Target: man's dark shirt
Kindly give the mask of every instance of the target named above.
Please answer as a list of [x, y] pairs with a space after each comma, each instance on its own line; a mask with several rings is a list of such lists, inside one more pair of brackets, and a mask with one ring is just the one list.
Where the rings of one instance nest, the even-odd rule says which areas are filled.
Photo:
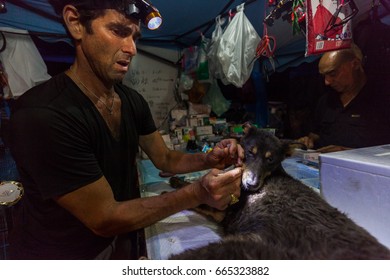
[[376, 84], [366, 83], [358, 95], [344, 108], [340, 100], [340, 94], [336, 92], [332, 91], [322, 96], [319, 101], [316, 109], [313, 132], [321, 137], [314, 148], [318, 148], [330, 145], [335, 145], [353, 148], [358, 148], [386, 144], [390, 144], [390, 97], [389, 88], [384, 85], [380, 86]]
[[54, 198], [76, 190], [105, 176], [111, 187], [116, 201], [122, 201], [140, 196], [136, 184], [137, 177], [136, 162], [139, 135], [148, 135], [156, 130], [152, 116], [146, 101], [140, 94], [122, 85], [116, 85], [115, 90], [121, 100], [121, 114], [120, 139], [115, 139], [101, 115], [89, 98], [84, 94], [68, 76], [63, 73], [32, 89], [18, 99], [11, 117], [11, 149], [17, 165], [25, 191], [25, 194], [14, 216], [14, 228], [10, 235], [10, 253], [12, 258], [31, 259], [92, 259], [112, 242], [113, 238], [105, 238], [96, 235], [76, 218], [55, 202]]

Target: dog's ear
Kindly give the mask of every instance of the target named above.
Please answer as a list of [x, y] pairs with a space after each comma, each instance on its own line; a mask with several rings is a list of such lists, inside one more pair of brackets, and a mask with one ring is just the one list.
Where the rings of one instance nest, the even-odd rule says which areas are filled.
[[250, 134], [256, 129], [257, 129], [252, 123], [248, 121], [249, 122], [246, 122], [242, 125], [243, 131], [244, 136], [246, 136]]
[[307, 148], [305, 144], [301, 143], [296, 141], [290, 140], [281, 139], [280, 141], [281, 141], [284, 153], [286, 157], [288, 157], [292, 156], [295, 150], [296, 149], [298, 148], [303, 150], [307, 150]]

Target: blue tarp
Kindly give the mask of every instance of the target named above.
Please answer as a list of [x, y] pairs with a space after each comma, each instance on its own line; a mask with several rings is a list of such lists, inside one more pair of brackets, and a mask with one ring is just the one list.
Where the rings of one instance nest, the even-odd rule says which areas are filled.
[[[245, 13], [260, 36], [263, 36], [264, 30], [263, 19], [272, 9], [267, 6], [268, 0], [195, 0], [152, 0], [153, 4], [159, 9], [163, 17], [163, 24], [160, 29], [153, 31], [143, 29], [140, 43], [169, 48], [181, 48], [199, 43], [201, 33], [210, 39], [214, 26], [214, 18], [220, 14], [226, 14], [230, 10], [234, 12], [236, 6], [246, 1]], [[7, 12], [0, 14], [0, 27], [12, 27], [39, 33], [47, 41], [65, 40], [70, 41], [60, 20], [47, 0], [6, 0]], [[287, 67], [314, 60], [316, 57], [305, 58], [305, 38], [303, 34], [293, 35], [291, 24], [281, 18], [276, 20], [273, 27], [267, 27], [267, 34], [275, 37], [277, 45], [275, 54], [277, 70], [281, 71]], [[361, 12], [366, 12], [371, 6], [368, 0], [355, 0]], [[48, 33], [54, 36], [43, 36]]]
[[[244, 2], [247, 2], [245, 13], [261, 37], [263, 34], [263, 20], [267, 12], [267, 8], [263, 0], [252, 1], [202, 0], [192, 1], [194, 0], [154, 0], [153, 3], [160, 11], [163, 17], [163, 25], [157, 31], [142, 30], [142, 39], [140, 43], [170, 48], [179, 48], [199, 43], [201, 32], [207, 37], [211, 37], [211, 34], [214, 29], [214, 20], [217, 15], [226, 13], [230, 10], [234, 12], [236, 6]], [[69, 40], [62, 24], [47, 0], [15, 0], [13, 1], [6, 1], [7, 13], [0, 14], [0, 27], [10, 27], [22, 29], [37, 33], [43, 33], [40, 38], [44, 38], [46, 41]], [[293, 38], [289, 23], [284, 22], [287, 26], [286, 34], [281, 35], [280, 41], [304, 41], [304, 36], [300, 36]], [[296, 54], [296, 56], [303, 60], [304, 48], [302, 43], [294, 50], [289, 50]], [[276, 53], [283, 50], [283, 42], [278, 42], [278, 49]], [[278, 65], [285, 64], [282, 56], [277, 61]], [[44, 36], [47, 32], [54, 36]], [[59, 56], [57, 60], [62, 60]]]

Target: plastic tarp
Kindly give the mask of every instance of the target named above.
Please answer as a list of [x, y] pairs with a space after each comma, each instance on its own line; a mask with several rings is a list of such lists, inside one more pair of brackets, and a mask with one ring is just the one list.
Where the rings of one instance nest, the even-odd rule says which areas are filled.
[[[220, 14], [226, 14], [230, 10], [234, 12], [235, 8], [242, 3], [247, 2], [245, 13], [259, 35], [263, 37], [263, 19], [273, 9], [267, 7], [268, 1], [260, 0], [212, 0], [180, 0], [152, 0], [153, 4], [159, 9], [163, 17], [163, 25], [157, 31], [142, 30], [142, 38], [139, 43], [170, 48], [182, 48], [199, 43], [201, 32], [209, 39], [214, 28], [215, 17]], [[46, 41], [69, 40], [59, 18], [54, 12], [47, 0], [6, 0], [7, 13], [0, 13], [0, 27], [9, 27], [27, 30], [32, 32], [57, 34], [51, 38], [40, 34]], [[305, 51], [305, 37], [301, 35], [293, 35], [291, 24], [281, 18], [276, 20], [273, 26], [268, 28], [268, 35], [275, 36], [277, 43], [277, 48], [275, 52], [277, 71], [311, 60], [303, 55]], [[362, 0], [355, 0], [361, 14], [370, 10], [372, 1]], [[390, 0], [383, 0], [389, 4]]]

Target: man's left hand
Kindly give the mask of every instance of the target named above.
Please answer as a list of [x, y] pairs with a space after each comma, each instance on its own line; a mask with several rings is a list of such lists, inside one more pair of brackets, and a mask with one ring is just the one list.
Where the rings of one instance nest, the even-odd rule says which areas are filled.
[[212, 168], [224, 169], [224, 168], [233, 164], [237, 166], [242, 166], [243, 161], [244, 157], [244, 152], [243, 148], [239, 145], [235, 139], [224, 139], [217, 144], [212, 150], [212, 151], [207, 154], [206, 158], [206, 162], [209, 167]]
[[322, 153], [327, 153], [340, 151], [349, 150], [352, 148], [342, 146], [332, 145], [328, 145], [330, 146], [326, 146], [318, 149], [315, 151]]

